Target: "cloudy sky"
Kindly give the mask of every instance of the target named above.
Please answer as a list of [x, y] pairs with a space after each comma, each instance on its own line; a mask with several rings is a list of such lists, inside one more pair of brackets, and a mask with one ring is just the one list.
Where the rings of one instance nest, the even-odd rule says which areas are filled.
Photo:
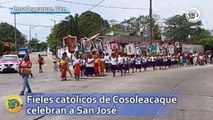
[[[8, 7], [11, 7], [15, 6], [22, 7], [28, 6], [33, 7], [52, 7], [59, 6], [68, 8], [72, 15], [76, 13], [80, 14], [92, 8], [92, 6], [88, 6], [80, 4], [74, 4], [70, 2], [84, 3], [89, 4], [96, 4], [102, 1], [101, 6], [110, 6], [126, 8], [144, 8], [139, 10], [133, 9], [128, 9], [108, 8], [96, 7], [91, 10], [100, 14], [103, 18], [108, 20], [113, 19], [120, 21], [127, 19], [132, 16], [147, 15], [149, 14], [149, 0], [60, 0], [4, 0], [0, 0], [0, 22], [6, 22], [10, 24], [14, 24], [14, 20], [13, 15], [10, 14]], [[196, 8], [201, 11], [202, 17], [203, 27], [209, 29], [213, 29], [213, 19], [212, 12], [213, 8], [212, 7], [213, 1], [209, 0], [201, 1], [203, 0], [153, 0], [153, 14], [157, 14], [160, 15], [161, 19], [170, 17], [177, 14], [182, 14], [187, 12], [191, 8]], [[35, 37], [35, 34], [37, 34], [37, 38], [44, 41], [49, 34], [51, 30], [51, 26], [55, 23], [49, 19], [55, 20], [57, 24], [62, 20], [63, 20], [66, 15], [54, 15], [48, 14], [44, 15], [40, 14], [33, 14], [29, 15], [23, 14], [21, 15], [17, 15], [17, 28], [29, 38], [29, 25], [36, 25], [47, 26], [45, 27], [34, 27], [32, 30], [32, 37]], [[61, 2], [63, 1], [69, 1], [67, 2]]]

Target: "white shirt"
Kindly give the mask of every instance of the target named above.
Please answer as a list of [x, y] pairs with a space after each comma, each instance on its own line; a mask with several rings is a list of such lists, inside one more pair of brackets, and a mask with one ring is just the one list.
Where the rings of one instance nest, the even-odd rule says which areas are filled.
[[155, 60], [155, 58], [153, 56], [150, 58], [153, 63]]
[[117, 65], [117, 59], [115, 58], [111, 58], [111, 64], [113, 65]]
[[80, 59], [80, 65], [82, 65], [80, 66], [85, 65], [85, 60], [84, 59]]
[[167, 58], [165, 56], [163, 60], [165, 63], [167, 60]]
[[94, 62], [91, 62], [95, 60], [92, 58], [90, 59], [89, 57], [88, 60], [86, 64], [86, 67], [94, 67]]
[[147, 58], [143, 57], [145, 58], [142, 58], [143, 63], [144, 62], [147, 62]]
[[146, 59], [148, 60], [147, 61], [151, 62], [152, 61], [150, 57]]
[[122, 57], [118, 57], [118, 63], [120, 64], [124, 64], [124, 58]]
[[199, 59], [202, 60], [203, 58], [203, 56], [199, 56]]
[[82, 60], [78, 59], [74, 59], [73, 65], [78, 64], [80, 64], [80, 61]]
[[124, 63], [127, 64], [128, 64], [129, 60], [129, 58], [128, 57], [124, 57]]
[[101, 59], [102, 62], [105, 62], [105, 59]]
[[135, 59], [134, 57], [129, 60], [131, 61], [129, 62], [134, 63]]
[[135, 63], [136, 65], [140, 65], [141, 63], [141, 58], [136, 58], [136, 62]]
[[170, 59], [171, 59], [171, 55], [168, 55], [167, 58]]
[[108, 56], [104, 56], [105, 63], [110, 63], [110, 57]]

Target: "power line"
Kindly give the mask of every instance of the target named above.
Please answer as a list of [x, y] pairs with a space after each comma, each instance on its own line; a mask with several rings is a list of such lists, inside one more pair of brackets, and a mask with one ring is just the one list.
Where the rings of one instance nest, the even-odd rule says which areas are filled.
[[[36, 27], [43, 27], [52, 28], [53, 26], [40, 25], [36, 25], [28, 24], [17, 23], [15, 24], [23, 26]], [[4, 22], [5, 24], [5, 21], [0, 21], [0, 22]], [[6, 23], [7, 23], [7, 22], [6, 21]]]
[[149, 10], [149, 8], [137, 8], [123, 7], [109, 6], [98, 5], [94, 4], [90, 4], [77, 2], [62, 0], [57, 0], [55, 1], [61, 2], [65, 2], [73, 4], [82, 5], [87, 6], [91, 6], [95, 7], [93, 6], [98, 7], [105, 8], [118, 9], [134, 10]]
[[101, 1], [94, 6], [87, 11], [90, 11], [99, 5], [106, 0], [103, 0]]
[[9, 0], [11, 1], [1, 2], [0, 4], [4, 4], [11, 3], [16, 1], [18, 0]]
[[157, 13], [161, 11], [172, 4], [175, 0], [170, 1], [167, 5], [166, 5], [154, 13]]

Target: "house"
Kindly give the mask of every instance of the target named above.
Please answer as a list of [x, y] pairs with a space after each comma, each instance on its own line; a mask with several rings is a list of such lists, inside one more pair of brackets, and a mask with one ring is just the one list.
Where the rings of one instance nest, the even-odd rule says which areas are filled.
[[106, 36], [111, 36], [124, 35], [131, 36], [129, 35], [134, 35], [134, 32], [132, 31], [118, 30], [114, 30], [108, 33], [106, 33]]

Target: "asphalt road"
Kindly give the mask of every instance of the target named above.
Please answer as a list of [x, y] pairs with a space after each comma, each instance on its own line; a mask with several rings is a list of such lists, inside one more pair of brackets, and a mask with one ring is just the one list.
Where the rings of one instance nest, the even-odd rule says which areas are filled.
[[[133, 73], [123, 76], [117, 75], [114, 79], [110, 73], [105, 77], [81, 79], [80, 81], [76, 81], [70, 77], [70, 80], [65, 82], [60, 81], [60, 72], [53, 72], [53, 62], [51, 57], [44, 57], [46, 63], [44, 66], [44, 73], [38, 73], [38, 65], [35, 64], [38, 53], [34, 53], [30, 55], [30, 57], [34, 64], [33, 67], [34, 78], [30, 78], [30, 83], [33, 92], [64, 93], [74, 92], [81, 93], [146, 93], [173, 93], [180, 94], [179, 102], [176, 108], [176, 112], [170, 116], [160, 117], [103, 117], [99, 116], [93, 117], [86, 116], [82, 117], [76, 116], [45, 116], [40, 119], [43, 120], [212, 120], [213, 118], [213, 66], [211, 65], [191, 67], [187, 67], [175, 68], [164, 70], [149, 70], [145, 72], [137, 73]], [[24, 110], [17, 113], [10, 113], [5, 109], [4, 105], [4, 101], [8, 95], [18, 95], [21, 90], [22, 86], [22, 81], [19, 75], [15, 73], [10, 74], [0, 74], [0, 115], [2, 120], [32, 120], [37, 118], [40, 116], [26, 116]], [[24, 102], [25, 98], [23, 95], [22, 99]]]

